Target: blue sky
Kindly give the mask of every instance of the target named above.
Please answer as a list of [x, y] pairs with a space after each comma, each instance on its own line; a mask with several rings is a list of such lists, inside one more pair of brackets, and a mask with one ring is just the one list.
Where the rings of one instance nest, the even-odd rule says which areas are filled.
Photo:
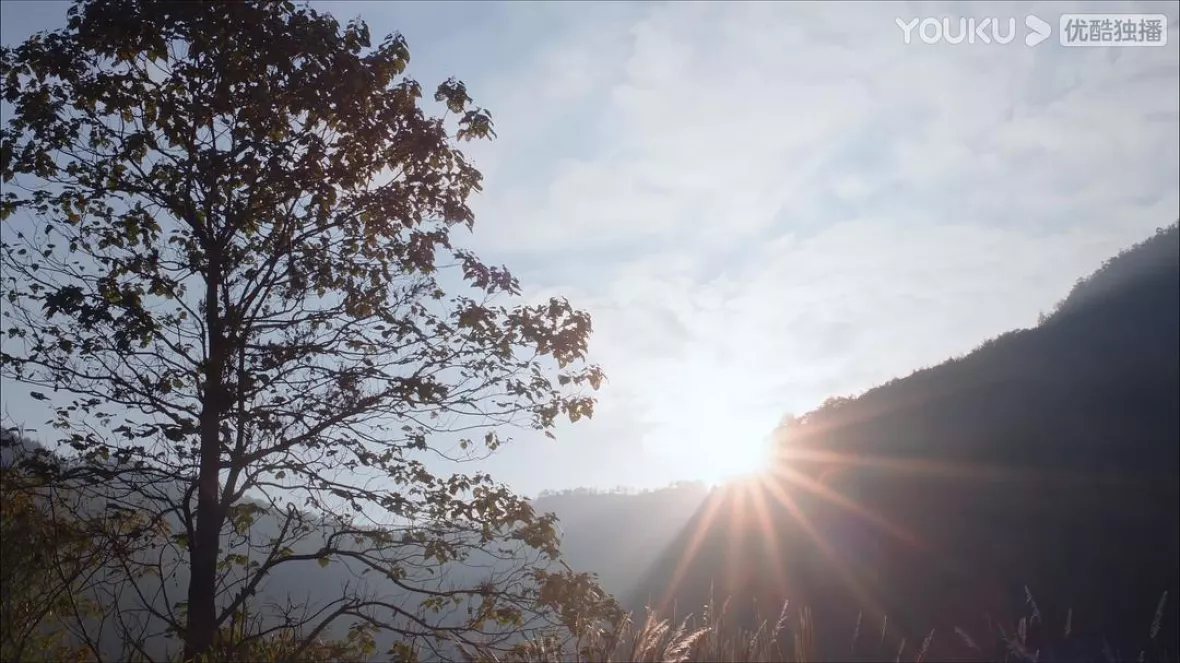
[[[464, 242], [518, 272], [531, 299], [563, 294], [594, 315], [593, 357], [608, 373], [596, 418], [561, 430], [557, 442], [523, 433], [483, 467], [523, 492], [583, 485], [643, 487], [734, 472], [779, 419], [956, 355], [1008, 329], [1028, 326], [1106, 258], [1180, 217], [1180, 54], [1176, 3], [815, 3], [442, 3], [320, 2], [340, 19], [362, 16], [376, 36], [400, 30], [411, 45], [411, 75], [429, 85], [455, 74], [494, 116], [499, 140], [468, 150], [486, 176], [485, 193], [475, 202], [476, 232]], [[1029, 12], [1056, 26], [1058, 15], [1073, 11], [1166, 13], [1171, 21], [1167, 46], [1155, 48], [1063, 48], [1054, 37], [1042, 44], [905, 44], [895, 20], [939, 16], [1017, 18], [1019, 36]], [[0, 2], [4, 44], [63, 22], [65, 3]], [[6, 392], [4, 402], [35, 419], [29, 401]]]

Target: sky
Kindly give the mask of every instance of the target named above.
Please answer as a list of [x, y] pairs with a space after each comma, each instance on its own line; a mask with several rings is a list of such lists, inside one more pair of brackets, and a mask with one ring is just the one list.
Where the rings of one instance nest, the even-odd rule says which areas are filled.
[[[517, 273], [530, 300], [563, 295], [594, 316], [591, 357], [608, 375], [593, 420], [559, 428], [556, 442], [526, 431], [479, 467], [524, 493], [581, 486], [652, 488], [678, 479], [714, 481], [747, 467], [776, 423], [786, 414], [804, 414], [830, 396], [846, 396], [965, 352], [1007, 330], [1028, 326], [1106, 259], [1180, 217], [1180, 2], [819, 3], [789, 2], [502, 3], [316, 2], [342, 20], [361, 16], [377, 38], [395, 30], [406, 36], [412, 56], [409, 74], [428, 87], [455, 75], [493, 116], [498, 140], [465, 148], [485, 176], [485, 192], [473, 201], [477, 228], [463, 243]], [[1057, 42], [1058, 17], [1065, 12], [1165, 13], [1170, 21], [1166, 46], [1137, 48], [1066, 48]], [[1009, 44], [905, 42], [897, 20], [947, 17], [1016, 19], [1017, 37]], [[0, 37], [5, 45], [64, 23], [64, 2], [0, 2]], [[1053, 25], [1053, 37], [1034, 47], [1023, 43], [1029, 13]], [[5, 388], [4, 405], [34, 420], [31, 401]]]

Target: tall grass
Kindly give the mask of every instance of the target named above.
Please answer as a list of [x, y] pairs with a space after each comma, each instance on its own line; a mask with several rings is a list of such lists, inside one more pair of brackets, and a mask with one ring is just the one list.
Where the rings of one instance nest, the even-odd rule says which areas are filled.
[[1160, 598], [1150, 628], [1145, 628], [1146, 643], [1134, 653], [1115, 649], [1104, 641], [1099, 649], [1084, 647], [1070, 655], [1045, 653], [1032, 642], [1049, 643], [1060, 653], [1075, 635], [1073, 610], [1068, 610], [1059, 623], [1047, 624], [1029, 589], [1025, 589], [1028, 613], [1007, 626], [988, 618], [986, 631], [973, 634], [960, 626], [947, 633], [929, 632], [913, 639], [891, 632], [887, 618], [877, 627], [863, 623], [860, 617], [849, 631], [848, 649], [841, 651], [817, 651], [812, 612], [806, 607], [794, 610], [785, 602], [775, 616], [760, 615], [752, 628], [732, 620], [728, 600], [719, 606], [711, 600], [698, 615], [679, 619], [674, 616], [663, 617], [649, 608], [640, 620], [631, 615], [612, 625], [586, 629], [580, 637], [558, 641], [552, 638], [533, 638], [508, 655], [461, 647], [466, 663], [626, 663], [680, 663], [729, 660], [734, 663], [836, 661], [931, 661], [935, 640], [943, 640], [938, 660], [987, 661], [1042, 663], [1059, 660], [1162, 662], [1176, 660], [1177, 652], [1171, 651], [1158, 639], [1166, 612], [1167, 592]]

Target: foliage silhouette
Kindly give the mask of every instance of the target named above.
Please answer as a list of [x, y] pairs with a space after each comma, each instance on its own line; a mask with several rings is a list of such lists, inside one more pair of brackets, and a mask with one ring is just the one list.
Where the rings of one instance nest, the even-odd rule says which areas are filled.
[[[363, 21], [341, 26], [331, 16], [287, 2], [163, 3], [134, 0], [83, 0], [70, 7], [67, 27], [0, 51], [1, 96], [15, 108], [0, 134], [5, 295], [9, 303], [0, 366], [5, 377], [40, 388], [31, 394], [52, 404], [63, 443], [87, 461], [70, 465], [70, 488], [149, 516], [151, 529], [167, 529], [156, 577], [190, 570], [185, 600], [139, 607], [181, 636], [186, 660], [209, 652], [220, 629], [237, 624], [264, 580], [282, 566], [323, 566], [342, 559], [365, 568], [417, 598], [390, 602], [359, 581], [332, 602], [283, 615], [281, 629], [306, 633], [307, 644], [336, 621], [395, 632], [407, 646], [434, 649], [447, 640], [492, 645], [518, 630], [612, 610], [589, 577], [545, 566], [558, 556], [555, 523], [485, 474], [436, 475], [424, 461], [452, 444], [494, 452], [507, 425], [549, 430], [560, 416], [589, 417], [602, 373], [584, 362], [591, 319], [561, 298], [527, 306], [512, 274], [451, 245], [453, 230], [474, 225], [467, 198], [479, 190], [481, 177], [455, 143], [492, 137], [491, 118], [455, 79], [444, 82], [433, 96], [445, 115], [431, 118], [422, 108], [422, 86], [404, 75], [410, 53], [396, 34], [373, 46]], [[452, 587], [433, 572], [438, 565], [462, 563], [475, 549], [503, 557], [482, 582]], [[281, 523], [275, 538], [251, 541], [251, 524], [264, 513]], [[296, 550], [315, 533], [323, 545], [315, 551]], [[458, 623], [436, 617], [467, 609]], [[150, 548], [127, 553], [141, 565]], [[117, 581], [138, 588], [135, 573]]]

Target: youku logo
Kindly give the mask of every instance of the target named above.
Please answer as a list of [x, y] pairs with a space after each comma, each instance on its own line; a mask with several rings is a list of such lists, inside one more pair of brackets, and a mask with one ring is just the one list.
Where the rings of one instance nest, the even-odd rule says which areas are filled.
[[[1009, 44], [1016, 39], [1017, 22], [1015, 18], [1002, 19], [991, 17], [979, 19], [973, 17], [956, 19], [946, 18], [914, 18], [908, 21], [898, 18], [894, 20], [902, 31], [904, 44], [912, 44], [915, 38], [926, 44], [948, 43], [953, 44]], [[1052, 26], [1034, 15], [1028, 15], [1024, 22], [1029, 31], [1024, 38], [1026, 46], [1034, 46], [1046, 40], [1052, 32]]]

